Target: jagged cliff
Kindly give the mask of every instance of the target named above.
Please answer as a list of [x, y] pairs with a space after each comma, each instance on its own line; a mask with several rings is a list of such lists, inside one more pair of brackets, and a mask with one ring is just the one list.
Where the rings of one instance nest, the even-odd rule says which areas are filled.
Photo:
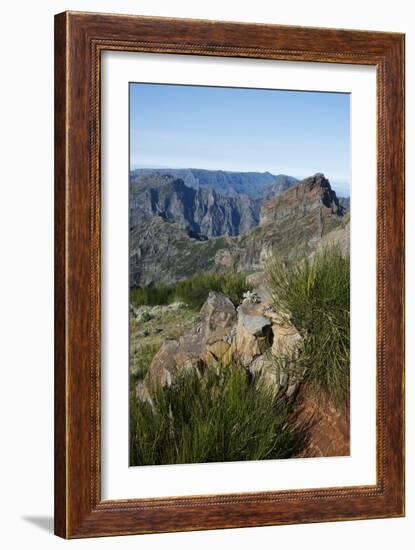
[[234, 196], [227, 196], [219, 193], [213, 189], [195, 188], [186, 186], [182, 179], [176, 179], [172, 176], [155, 173], [147, 175], [135, 177], [131, 183], [130, 198], [130, 224], [131, 228], [158, 215], [168, 222], [174, 222], [191, 233], [203, 237], [215, 237], [223, 235], [238, 235], [250, 230], [258, 224], [259, 216], [259, 204], [244, 193]]
[[331, 216], [333, 214], [341, 216], [345, 213], [345, 209], [340, 204], [335, 192], [332, 189], [328, 180], [320, 172], [312, 176], [305, 179], [281, 193], [277, 194], [264, 202], [262, 205], [260, 213], [260, 225], [265, 225], [272, 222], [279, 222], [288, 217], [296, 216], [301, 217], [313, 211], [319, 211], [322, 218]]

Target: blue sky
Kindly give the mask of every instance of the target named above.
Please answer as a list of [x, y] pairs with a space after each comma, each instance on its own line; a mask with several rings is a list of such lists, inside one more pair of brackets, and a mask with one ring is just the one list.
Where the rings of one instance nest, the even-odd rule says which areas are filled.
[[253, 89], [131, 83], [130, 88], [130, 162], [132, 168], [141, 167], [201, 168], [240, 171], [268, 171], [275, 174], [283, 173], [301, 178], [322, 171], [341, 195], [349, 195], [350, 163], [350, 94], [319, 92], [306, 92]]

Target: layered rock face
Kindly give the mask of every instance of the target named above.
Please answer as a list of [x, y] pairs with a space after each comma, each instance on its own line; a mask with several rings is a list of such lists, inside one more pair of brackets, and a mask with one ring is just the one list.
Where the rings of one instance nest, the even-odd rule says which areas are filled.
[[246, 194], [227, 196], [212, 189], [197, 188], [187, 187], [182, 179], [176, 179], [168, 175], [153, 174], [135, 178], [131, 184], [130, 201], [130, 228], [157, 215], [168, 221], [174, 222], [195, 235], [202, 237], [212, 237], [226, 235], [238, 235], [248, 231], [257, 225], [259, 211], [258, 204]]
[[343, 216], [345, 210], [340, 204], [335, 193], [331, 188], [329, 181], [320, 172], [313, 176], [305, 179], [296, 185], [264, 202], [262, 205], [260, 213], [260, 225], [265, 225], [274, 222], [278, 223], [288, 217], [295, 216], [300, 218], [310, 212], [314, 211], [323, 218], [333, 215]]

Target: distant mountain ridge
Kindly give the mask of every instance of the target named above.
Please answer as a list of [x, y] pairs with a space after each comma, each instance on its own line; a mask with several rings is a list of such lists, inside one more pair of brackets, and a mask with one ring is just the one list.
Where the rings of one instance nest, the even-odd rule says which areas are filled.
[[[170, 284], [201, 272], [241, 271], [252, 272], [263, 270], [265, 260], [274, 253], [287, 260], [299, 259], [314, 253], [323, 242], [338, 242], [347, 252], [349, 244], [349, 214], [340, 203], [328, 180], [321, 174], [315, 174], [264, 201], [260, 209], [258, 224], [245, 232], [235, 235], [224, 234], [204, 239], [190, 231], [183, 218], [159, 214], [141, 218], [140, 222], [132, 227], [130, 233], [130, 285], [144, 286], [162, 283]], [[183, 182], [166, 176], [166, 190], [171, 185], [181, 192], [187, 193]], [[215, 191], [199, 190], [220, 201], [231, 197], [220, 197]], [[163, 208], [165, 212], [170, 212], [169, 207], [177, 201], [174, 195]], [[158, 194], [156, 204], [163, 204]], [[219, 202], [216, 207], [222, 208], [223, 204]]]
[[182, 179], [186, 186], [196, 189], [203, 188], [208, 189], [212, 189], [223, 195], [234, 196], [242, 193], [247, 195], [253, 199], [261, 199], [265, 190], [271, 186], [279, 187], [281, 191], [298, 182], [296, 178], [284, 174], [274, 175], [269, 172], [238, 172], [189, 168], [180, 169], [174, 168], [142, 168], [133, 170], [129, 173], [132, 180], [138, 176], [147, 176], [156, 173], [163, 175], [170, 175], [177, 179]]
[[233, 236], [247, 232], [259, 223], [259, 203], [247, 195], [242, 193], [231, 196], [219, 193], [213, 188], [200, 187], [196, 189], [185, 184], [183, 179], [174, 177], [169, 174], [162, 175], [157, 172], [145, 174], [135, 174], [130, 180], [130, 227], [132, 228], [144, 221], [149, 220], [155, 216], [159, 216], [167, 221], [174, 222], [194, 235], [200, 238], [207, 238], [225, 235]]
[[[132, 228], [141, 222], [149, 219], [154, 216], [160, 216], [164, 219], [178, 224], [200, 238], [218, 237], [223, 235], [234, 236], [245, 233], [258, 225], [261, 206], [264, 201], [288, 189], [297, 183], [297, 179], [285, 175], [273, 176], [268, 173], [262, 174], [199, 170], [173, 170], [165, 169], [163, 173], [155, 169], [142, 169], [130, 172], [130, 227]], [[250, 194], [238, 190], [246, 188], [250, 189]]]

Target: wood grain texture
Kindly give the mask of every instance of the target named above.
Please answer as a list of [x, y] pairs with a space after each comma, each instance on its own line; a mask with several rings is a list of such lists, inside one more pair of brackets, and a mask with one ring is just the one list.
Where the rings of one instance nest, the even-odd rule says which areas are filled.
[[[66, 118], [67, 114], [66, 103], [67, 96], [65, 83], [66, 79], [66, 25], [59, 23], [57, 18], [55, 28], [55, 117], [54, 121], [55, 129], [55, 155], [54, 188], [55, 205], [54, 212], [54, 222], [55, 236], [54, 243], [55, 265], [54, 296], [54, 336], [55, 358], [54, 397], [54, 428], [55, 448], [54, 465], [55, 493], [54, 506], [55, 532], [61, 534], [66, 533], [66, 477], [64, 473], [66, 469], [66, 372], [65, 364], [66, 326], [65, 305], [66, 293], [65, 289], [66, 271], [66, 214], [65, 210], [66, 204], [65, 186], [66, 176]], [[59, 21], [63, 20], [63, 16], [59, 16]]]
[[[404, 36], [399, 34], [281, 26], [64, 12], [55, 17], [55, 377], [55, 533], [68, 538], [207, 529], [402, 516], [404, 512], [404, 191]], [[109, 501], [101, 501], [100, 454], [100, 52], [114, 50], [375, 65], [377, 69], [378, 134], [377, 273], [377, 481], [375, 486], [240, 494]]]

